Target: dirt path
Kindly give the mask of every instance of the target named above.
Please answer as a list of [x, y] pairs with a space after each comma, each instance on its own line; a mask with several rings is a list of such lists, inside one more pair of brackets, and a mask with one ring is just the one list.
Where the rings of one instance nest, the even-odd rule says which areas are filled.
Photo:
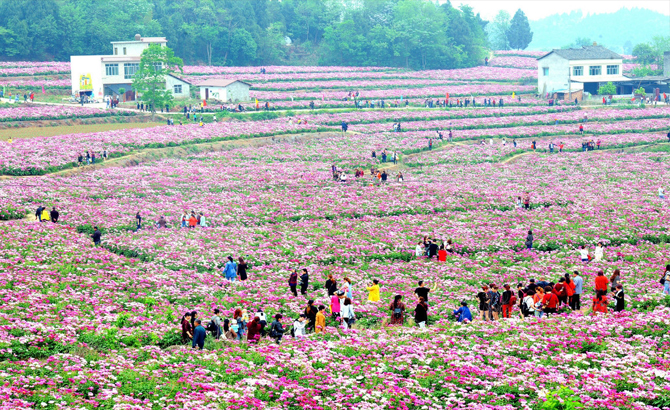
[[[92, 165], [88, 165], [81, 167], [67, 169], [46, 175], [70, 176], [89, 171], [119, 166], [124, 167], [134, 166], [144, 162], [151, 161], [163, 158], [181, 157], [202, 152], [212, 152], [229, 150], [237, 148], [252, 147], [262, 146], [279, 142], [295, 142], [299, 140], [307, 140], [333, 137], [336, 132], [319, 132], [315, 133], [287, 134], [265, 137], [221, 141], [162, 148], [149, 148], [130, 153], [122, 157], [110, 159], [106, 161]], [[26, 176], [1, 176], [0, 179], [26, 178]]]

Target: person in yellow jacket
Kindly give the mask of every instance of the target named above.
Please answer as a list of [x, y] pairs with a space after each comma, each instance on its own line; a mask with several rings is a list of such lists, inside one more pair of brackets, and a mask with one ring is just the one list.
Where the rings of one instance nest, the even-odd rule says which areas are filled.
[[370, 302], [375, 302], [375, 303], [380, 301], [380, 292], [379, 281], [375, 278], [372, 285], [365, 288], [369, 291], [369, 295], [368, 300]]
[[41, 221], [49, 221], [51, 220], [50, 216], [50, 212], [48, 211], [46, 207], [42, 210], [41, 219]]
[[324, 312], [325, 310], [325, 306], [321, 305], [316, 316], [315, 325], [315, 333], [320, 333], [325, 332], [325, 326], [326, 320]]

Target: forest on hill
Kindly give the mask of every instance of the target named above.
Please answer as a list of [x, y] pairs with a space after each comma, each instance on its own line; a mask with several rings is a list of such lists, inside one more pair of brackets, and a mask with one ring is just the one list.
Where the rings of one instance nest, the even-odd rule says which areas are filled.
[[109, 54], [111, 41], [131, 40], [135, 34], [167, 37], [168, 44], [185, 63], [236, 66], [282, 64], [330, 64], [360, 66], [389, 66], [419, 69], [467, 67], [480, 64], [487, 52], [486, 23], [468, 7], [457, 9], [448, 3], [440, 5], [421, 0], [227, 0], [0, 0], [0, 57], [11, 60], [47, 60], [68, 61], [71, 55]]

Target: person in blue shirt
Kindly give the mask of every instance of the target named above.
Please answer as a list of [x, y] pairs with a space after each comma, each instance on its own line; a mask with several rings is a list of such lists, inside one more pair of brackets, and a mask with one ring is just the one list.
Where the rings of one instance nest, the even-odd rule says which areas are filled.
[[205, 328], [201, 324], [201, 320], [197, 319], [195, 322], [196, 327], [195, 327], [193, 335], [192, 348], [195, 348], [197, 345], [200, 350], [203, 350], [206, 333]]
[[465, 323], [473, 321], [472, 320], [472, 316], [471, 312], [467, 306], [467, 302], [463, 301], [461, 303], [461, 307], [457, 310], [454, 311], [454, 314], [457, 318], [458, 322], [462, 322], [460, 323], [467, 322]]
[[228, 261], [225, 266], [224, 269], [225, 278], [231, 281], [235, 281], [237, 276], [237, 265], [233, 260], [232, 256], [228, 256]]
[[580, 275], [578, 271], [573, 271], [574, 275], [572, 279], [575, 285], [575, 289], [572, 298], [571, 302], [572, 302], [571, 306], [573, 310], [581, 310], [581, 301], [580, 299], [583, 292], [583, 280]]

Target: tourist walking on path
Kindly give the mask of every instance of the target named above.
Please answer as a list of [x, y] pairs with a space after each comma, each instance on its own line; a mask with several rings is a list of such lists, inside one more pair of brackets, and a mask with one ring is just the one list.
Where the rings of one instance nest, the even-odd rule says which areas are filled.
[[59, 218], [59, 213], [54, 206], [50, 212], [51, 220], [53, 223], [57, 223]]
[[402, 295], [396, 295], [393, 301], [390, 306], [391, 316], [390, 325], [402, 325], [404, 321], [404, 317], [405, 307], [404, 303], [402, 301]]
[[290, 290], [293, 294], [296, 298], [297, 296], [297, 292], [298, 274], [296, 270], [293, 270], [290, 275], [288, 283]]

